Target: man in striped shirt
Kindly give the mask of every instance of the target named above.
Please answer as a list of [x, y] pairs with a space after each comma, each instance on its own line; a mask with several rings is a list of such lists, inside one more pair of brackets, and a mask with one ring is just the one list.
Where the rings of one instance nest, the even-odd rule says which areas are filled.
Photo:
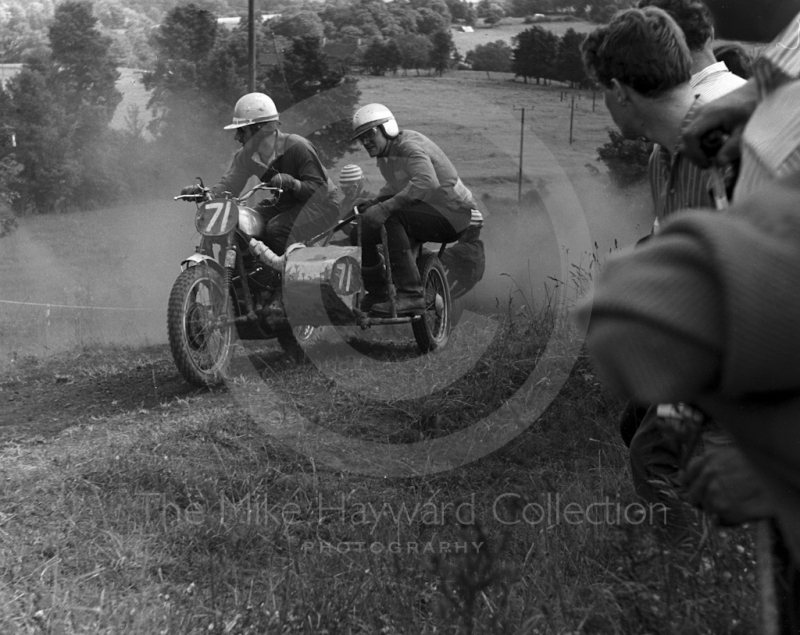
[[[650, 6], [661, 8], [673, 18], [684, 34], [691, 57], [691, 72], [690, 87], [697, 100], [693, 106], [714, 100], [744, 85], [746, 81], [729, 71], [724, 62], [717, 62], [713, 52], [714, 27], [711, 12], [701, 0], [639, 0], [639, 8]], [[675, 211], [683, 209], [714, 206], [716, 202], [710, 193], [715, 185], [713, 179], [715, 175], [699, 169], [684, 157], [682, 153], [657, 144], [650, 158], [649, 175], [656, 216], [656, 225]], [[715, 183], [719, 187], [720, 181]]]
[[[646, 501], [670, 504], [669, 497], [664, 496], [662, 487], [654, 485], [675, 478], [679, 471], [683, 448], [671, 442], [663, 433], [664, 416], [678, 420], [682, 417], [677, 415], [691, 410], [686, 404], [654, 404], [647, 407], [630, 403], [620, 419], [620, 429], [630, 448], [631, 473], [636, 490]], [[717, 62], [713, 52], [714, 29], [712, 16], [706, 5], [700, 0], [639, 0], [639, 8], [653, 6], [662, 9], [672, 17], [683, 32], [691, 57], [691, 78], [689, 84], [692, 92], [696, 97], [692, 107], [713, 100], [742, 86], [746, 81], [730, 72], [724, 62]], [[658, 228], [658, 223], [681, 209], [717, 207], [722, 208], [728, 204], [722, 172], [715, 175], [699, 168], [681, 153], [656, 144], [649, 161], [649, 179], [657, 218], [654, 227], [654, 233]], [[733, 440], [713, 422], [705, 421], [704, 442], [729, 445]]]
[[[707, 0], [727, 39], [769, 42], [753, 65], [753, 77], [742, 87], [695, 111], [684, 132], [683, 151], [702, 167], [727, 164], [741, 158], [739, 175], [733, 195], [734, 200], [755, 192], [779, 178], [800, 173], [800, 82], [794, 81], [800, 77], [800, 0], [764, 0], [758, 2]], [[713, 158], [709, 157], [701, 142], [712, 130], [721, 133], [725, 142]]]
[[[651, 182], [657, 218], [662, 220], [677, 210], [692, 207], [715, 207], [710, 193], [711, 175], [690, 162], [676, 148], [685, 118], [696, 101], [695, 92], [691, 82], [694, 62], [684, 34], [671, 16], [657, 6], [618, 12], [606, 26], [600, 27], [588, 36], [583, 45], [584, 60], [588, 71], [605, 87], [605, 100], [613, 119], [625, 138], [642, 136], [660, 145], [651, 161]], [[660, 431], [657, 405], [652, 405], [630, 441], [631, 470], [636, 491], [643, 499], [658, 506], [663, 517], [649, 519], [680, 531], [688, 524], [684, 508], [667, 489], [678, 472], [681, 448]], [[707, 79], [717, 73], [712, 72], [700, 76]], [[697, 60], [708, 59], [703, 55], [696, 55]]]

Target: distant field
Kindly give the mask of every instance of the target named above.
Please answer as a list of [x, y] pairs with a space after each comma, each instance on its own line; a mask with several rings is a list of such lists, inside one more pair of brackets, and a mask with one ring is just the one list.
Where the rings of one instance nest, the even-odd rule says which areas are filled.
[[465, 33], [453, 30], [453, 40], [461, 56], [478, 46], [498, 40], [502, 40], [511, 46], [511, 39], [523, 31], [533, 26], [540, 26], [560, 36], [570, 28], [580, 33], [586, 33], [595, 29], [597, 25], [582, 20], [550, 22], [546, 21], [533, 24], [523, 24], [523, 18], [505, 18], [498, 24], [492, 27], [478, 25], [472, 33]]

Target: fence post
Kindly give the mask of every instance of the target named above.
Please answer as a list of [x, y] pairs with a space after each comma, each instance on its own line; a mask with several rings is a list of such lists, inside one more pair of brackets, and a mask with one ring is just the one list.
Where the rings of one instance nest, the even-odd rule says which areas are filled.
[[573, 93], [571, 101], [570, 126], [569, 137], [569, 144], [572, 145], [573, 139], [573, 129], [574, 111], [574, 107], [575, 99]]

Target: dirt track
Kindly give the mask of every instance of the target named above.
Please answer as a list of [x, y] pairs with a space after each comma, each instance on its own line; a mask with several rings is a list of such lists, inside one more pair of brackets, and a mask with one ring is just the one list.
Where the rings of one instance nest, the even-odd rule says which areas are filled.
[[149, 410], [188, 396], [200, 394], [215, 395], [191, 386], [179, 375], [171, 361], [166, 347], [153, 347], [132, 351], [114, 351], [63, 356], [47, 361], [25, 360], [19, 362], [0, 376], [0, 443], [38, 436], [46, 437], [54, 435], [70, 426], [124, 413], [148, 414]]

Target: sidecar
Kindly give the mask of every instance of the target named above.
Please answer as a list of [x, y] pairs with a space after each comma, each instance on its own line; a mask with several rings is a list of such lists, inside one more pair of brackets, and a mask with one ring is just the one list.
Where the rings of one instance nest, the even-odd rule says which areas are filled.
[[[328, 325], [350, 326], [356, 325], [364, 329], [375, 326], [410, 323], [419, 349], [424, 353], [444, 347], [448, 340], [451, 328], [451, 298], [445, 270], [437, 255], [417, 246], [417, 263], [423, 284], [426, 309], [423, 315], [398, 315], [394, 306], [394, 286], [390, 277], [391, 266], [386, 267], [388, 293], [393, 310], [391, 316], [377, 317], [360, 311], [359, 307], [364, 291], [361, 275], [361, 247], [326, 245], [293, 250], [287, 254], [284, 272], [284, 289], [283, 302], [287, 317], [293, 325], [321, 326]], [[384, 251], [384, 257], [388, 263], [388, 252]]]

